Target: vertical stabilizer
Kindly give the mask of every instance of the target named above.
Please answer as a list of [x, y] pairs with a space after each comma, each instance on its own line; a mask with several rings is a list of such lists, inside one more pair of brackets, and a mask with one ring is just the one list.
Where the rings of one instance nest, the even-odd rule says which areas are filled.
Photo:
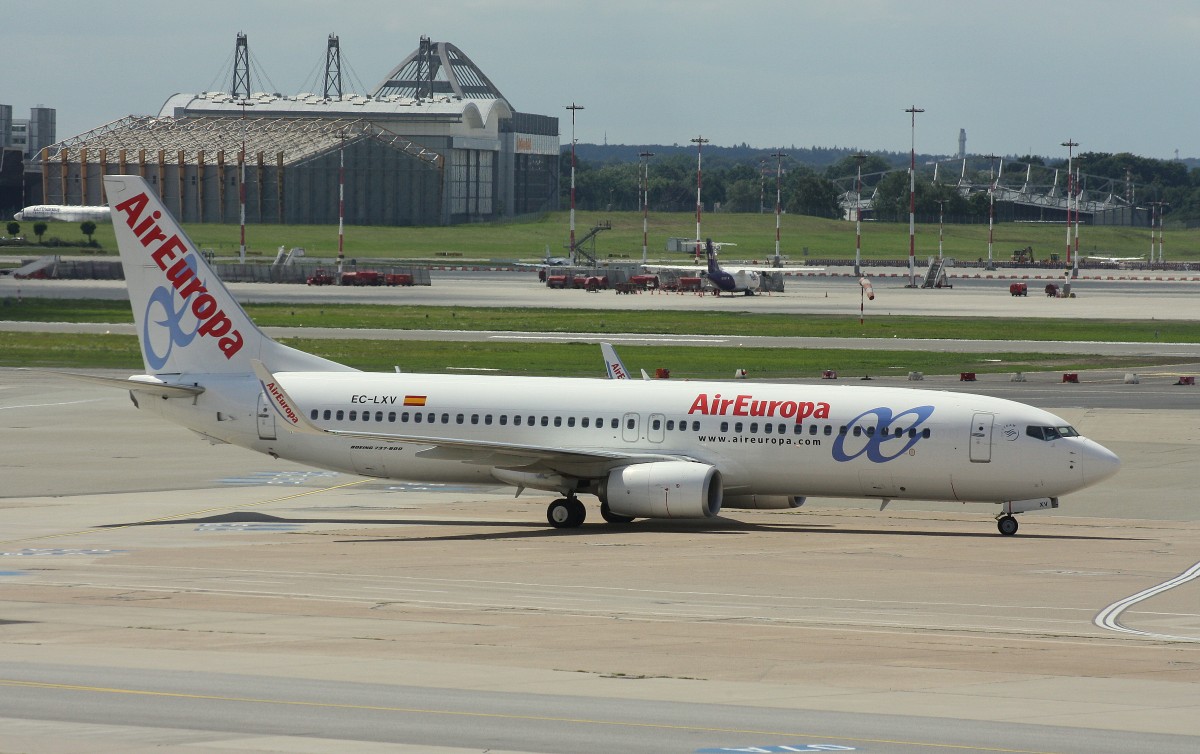
[[139, 176], [105, 176], [104, 181], [144, 363], [148, 374], [195, 374], [199, 373], [252, 374], [251, 359], [259, 359], [276, 371], [346, 371], [350, 368], [276, 343], [257, 328], [215, 274], [163, 204], [156, 191]]
[[707, 238], [705, 245], [707, 258], [708, 270], [709, 274], [719, 274], [721, 270], [717, 261], [717, 257], [712, 240]]

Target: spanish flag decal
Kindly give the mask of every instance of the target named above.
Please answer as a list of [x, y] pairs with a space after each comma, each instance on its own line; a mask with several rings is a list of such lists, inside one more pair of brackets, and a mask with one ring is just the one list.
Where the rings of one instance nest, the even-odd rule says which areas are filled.
[[419, 396], [413, 396], [405, 396], [403, 405], [407, 407], [414, 406], [420, 407], [426, 405], [426, 396], [423, 395]]

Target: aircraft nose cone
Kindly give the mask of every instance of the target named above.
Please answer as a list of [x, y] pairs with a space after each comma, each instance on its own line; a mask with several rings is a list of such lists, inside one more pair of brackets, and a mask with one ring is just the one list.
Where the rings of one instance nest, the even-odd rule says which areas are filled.
[[1084, 455], [1082, 466], [1082, 472], [1084, 483], [1089, 486], [1095, 484], [1116, 474], [1120, 467], [1120, 459], [1112, 452], [1100, 444], [1089, 441], [1087, 451]]

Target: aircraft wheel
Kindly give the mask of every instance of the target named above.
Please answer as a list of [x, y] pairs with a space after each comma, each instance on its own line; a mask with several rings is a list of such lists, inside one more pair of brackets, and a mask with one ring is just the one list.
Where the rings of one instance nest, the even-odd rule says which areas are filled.
[[586, 507], [576, 498], [555, 499], [547, 508], [547, 520], [554, 528], [574, 528], [580, 526], [586, 518]]
[[1013, 536], [1017, 531], [1019, 526], [1017, 521], [1012, 515], [1006, 515], [997, 519], [997, 526], [1000, 533], [1005, 536]]
[[604, 520], [611, 524], [627, 524], [635, 521], [634, 517], [619, 514], [612, 512], [607, 502], [601, 503], [601, 514]]

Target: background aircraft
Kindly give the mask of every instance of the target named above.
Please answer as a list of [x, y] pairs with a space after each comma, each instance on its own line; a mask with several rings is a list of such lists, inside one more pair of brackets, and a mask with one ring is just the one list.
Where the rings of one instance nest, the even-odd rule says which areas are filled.
[[[717, 254], [720, 247], [733, 244], [716, 244], [708, 238], [705, 243], [707, 262], [706, 278], [716, 293], [742, 293], [746, 295], [752, 295], [758, 291], [764, 274], [780, 273], [781, 269], [776, 267], [747, 265], [739, 263], [724, 268], [718, 263]], [[665, 270], [680, 272], [696, 273], [696, 267], [679, 265], [642, 265], [647, 271], [656, 273]], [[805, 267], [805, 271], [819, 271], [823, 268]]]
[[33, 205], [22, 209], [13, 216], [16, 221], [36, 221], [40, 220], [70, 222], [82, 222], [90, 220], [96, 222], [107, 222], [110, 218], [110, 207], [101, 206], [43, 205]]

